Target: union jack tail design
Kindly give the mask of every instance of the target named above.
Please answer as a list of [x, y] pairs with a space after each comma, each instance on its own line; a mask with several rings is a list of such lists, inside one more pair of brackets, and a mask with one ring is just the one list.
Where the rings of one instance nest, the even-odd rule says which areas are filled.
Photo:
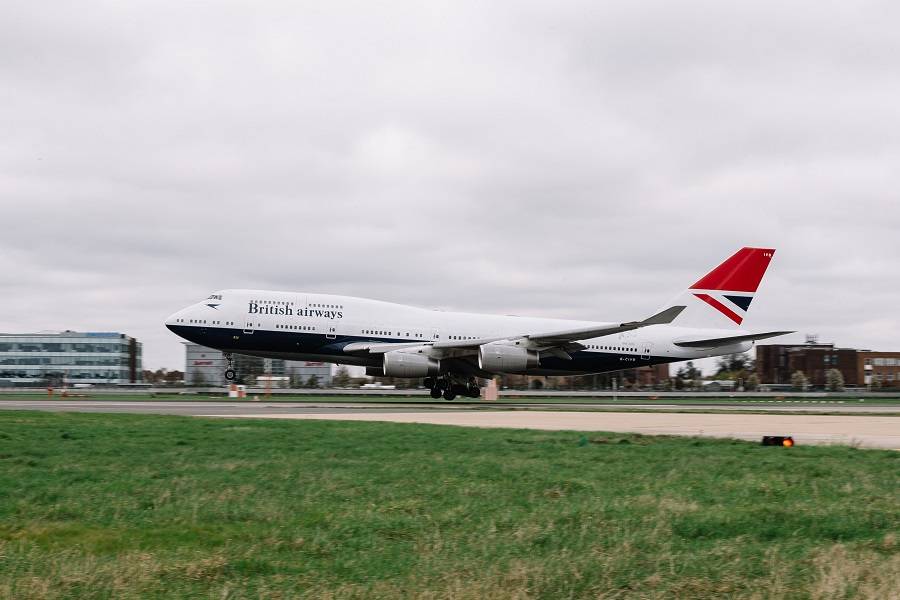
[[775, 251], [774, 249], [745, 247], [741, 249], [695, 283], [669, 305], [682, 304], [688, 307], [674, 324], [710, 328], [736, 328], [742, 324]]

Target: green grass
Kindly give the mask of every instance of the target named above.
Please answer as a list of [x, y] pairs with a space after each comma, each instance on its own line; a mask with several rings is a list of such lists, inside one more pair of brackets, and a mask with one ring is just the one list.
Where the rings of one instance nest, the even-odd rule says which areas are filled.
[[900, 453], [837, 447], [766, 448], [737, 441], [367, 423], [200, 419], [160, 416], [0, 412], [0, 598], [723, 598], [900, 598]]

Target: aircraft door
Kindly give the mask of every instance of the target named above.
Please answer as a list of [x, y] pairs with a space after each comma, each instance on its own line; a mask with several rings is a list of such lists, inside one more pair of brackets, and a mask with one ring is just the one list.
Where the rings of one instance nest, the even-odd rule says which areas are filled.
[[639, 346], [641, 354], [641, 360], [649, 360], [651, 355], [652, 343], [648, 341], [639, 342]]
[[243, 331], [244, 334], [253, 334], [255, 329], [258, 327], [259, 323], [255, 321], [251, 321], [251, 317], [247, 315]]

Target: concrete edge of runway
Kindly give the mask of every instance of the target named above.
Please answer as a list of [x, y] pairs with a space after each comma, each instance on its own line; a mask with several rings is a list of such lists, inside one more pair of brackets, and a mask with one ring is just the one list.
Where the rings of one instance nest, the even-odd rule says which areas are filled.
[[758, 441], [765, 435], [791, 435], [798, 444], [847, 446], [861, 448], [900, 450], [900, 427], [894, 427], [893, 417], [878, 416], [848, 420], [836, 415], [799, 415], [800, 419], [784, 419], [798, 415], [770, 414], [766, 415], [690, 413], [674, 415], [667, 413], [612, 412], [596, 413], [523, 411], [519, 412], [496, 411], [492, 412], [432, 412], [356, 413], [206, 414], [197, 416], [210, 418], [249, 419], [323, 420], [401, 423], [490, 428], [528, 429], [556, 431], [604, 432], [722, 438]]
[[415, 423], [477, 427], [611, 432], [655, 435], [706, 436], [758, 440], [764, 435], [793, 435], [798, 443], [837, 444], [871, 448], [900, 449], [900, 417], [890, 414], [818, 414], [807, 412], [764, 411], [760, 412], [684, 410], [680, 405], [674, 410], [585, 410], [579, 406], [563, 407], [557, 405], [512, 407], [508, 406], [470, 407], [441, 404], [407, 406], [334, 403], [320, 403], [210, 402], [169, 402], [32, 400], [0, 402], [0, 410], [148, 414], [158, 414], [228, 418], [311, 419]]

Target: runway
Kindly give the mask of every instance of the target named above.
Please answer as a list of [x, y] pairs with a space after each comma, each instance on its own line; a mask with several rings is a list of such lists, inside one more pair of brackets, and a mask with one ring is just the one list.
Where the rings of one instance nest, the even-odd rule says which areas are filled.
[[[863, 411], [871, 413], [875, 407], [847, 406], [841, 415], [802, 414], [785, 414], [775, 411], [765, 414], [719, 413], [700, 412], [700, 408], [694, 407], [693, 412], [618, 412], [614, 409], [626, 408], [684, 410], [682, 405], [620, 405], [607, 410], [587, 411], [583, 405], [570, 405], [575, 409], [557, 410], [559, 405], [470, 406], [441, 404], [301, 403], [161, 401], [36, 400], [0, 401], [0, 409], [72, 412], [163, 414], [206, 417], [302, 419], [375, 421], [482, 427], [520, 428], [554, 430], [628, 432], [656, 435], [703, 436], [756, 440], [765, 435], [793, 435], [798, 444], [844, 444], [870, 448], [900, 449], [900, 416], [855, 414]], [[898, 407], [880, 407], [896, 413]]]
[[270, 400], [255, 401], [201, 400], [106, 400], [97, 398], [48, 400], [40, 399], [5, 398], [0, 395], [0, 409], [39, 410], [60, 410], [84, 412], [124, 412], [196, 415], [198, 407], [217, 413], [240, 413], [265, 411], [274, 413], [329, 409], [335, 412], [369, 410], [379, 411], [392, 410], [563, 410], [591, 411], [596, 410], [694, 411], [799, 412], [866, 414], [880, 413], [900, 415], [900, 404], [875, 404], [868, 402], [807, 400], [778, 403], [774, 401], [697, 403], [624, 402], [570, 403], [529, 401], [521, 402], [486, 403], [481, 401], [428, 402], [403, 400], [355, 401], [342, 399], [298, 402]]

